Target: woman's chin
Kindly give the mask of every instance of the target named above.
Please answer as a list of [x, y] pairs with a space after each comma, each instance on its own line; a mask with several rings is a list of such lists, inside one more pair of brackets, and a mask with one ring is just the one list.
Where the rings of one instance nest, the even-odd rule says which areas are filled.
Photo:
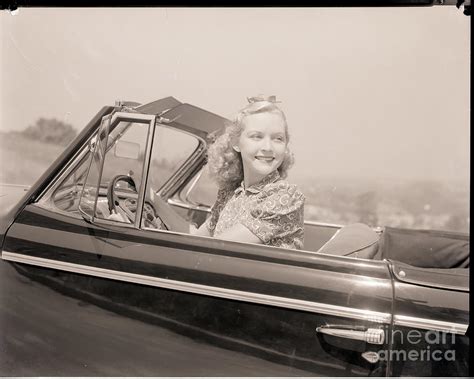
[[262, 178], [268, 175], [277, 170], [277, 166], [270, 165], [267, 167], [255, 167], [252, 171], [253, 176]]

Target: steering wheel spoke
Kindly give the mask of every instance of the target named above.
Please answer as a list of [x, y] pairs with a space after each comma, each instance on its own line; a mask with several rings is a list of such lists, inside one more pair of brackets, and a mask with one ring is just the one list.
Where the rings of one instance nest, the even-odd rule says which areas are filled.
[[[138, 195], [137, 186], [136, 188], [135, 181], [129, 175], [116, 175], [111, 181], [108, 187], [107, 192], [108, 207], [111, 215], [118, 214], [128, 223], [134, 223], [136, 219], [138, 202], [136, 196], [123, 198], [120, 198], [116, 192], [116, 186], [118, 182], [123, 181], [129, 184], [130, 188]], [[150, 227], [156, 229], [167, 229], [157, 214], [154, 204], [147, 199], [144, 204], [143, 213], [143, 222], [146, 227]]]

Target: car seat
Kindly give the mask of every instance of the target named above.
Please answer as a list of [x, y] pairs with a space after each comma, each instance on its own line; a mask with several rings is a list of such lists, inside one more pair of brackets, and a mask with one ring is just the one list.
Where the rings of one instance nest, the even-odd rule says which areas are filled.
[[367, 225], [360, 223], [356, 223], [347, 225], [338, 230], [331, 239], [322, 246], [317, 252], [327, 254], [342, 256], [347, 256], [359, 258], [373, 259], [379, 249], [379, 243], [380, 235]]

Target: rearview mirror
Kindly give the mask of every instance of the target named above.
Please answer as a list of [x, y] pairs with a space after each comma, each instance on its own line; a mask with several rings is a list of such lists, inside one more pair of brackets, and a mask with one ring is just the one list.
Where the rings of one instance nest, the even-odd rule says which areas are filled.
[[115, 157], [132, 159], [136, 160], [139, 158], [140, 146], [138, 143], [131, 142], [125, 141], [118, 141], [115, 145], [114, 149], [114, 153]]

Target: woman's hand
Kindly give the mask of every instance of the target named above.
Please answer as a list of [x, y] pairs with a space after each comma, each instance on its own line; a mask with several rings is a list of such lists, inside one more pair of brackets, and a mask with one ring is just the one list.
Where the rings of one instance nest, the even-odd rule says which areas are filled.
[[190, 233], [191, 229], [189, 223], [175, 211], [174, 211], [172, 207], [158, 195], [152, 194], [151, 198], [153, 203], [160, 218], [169, 230], [172, 231], [184, 233]]

